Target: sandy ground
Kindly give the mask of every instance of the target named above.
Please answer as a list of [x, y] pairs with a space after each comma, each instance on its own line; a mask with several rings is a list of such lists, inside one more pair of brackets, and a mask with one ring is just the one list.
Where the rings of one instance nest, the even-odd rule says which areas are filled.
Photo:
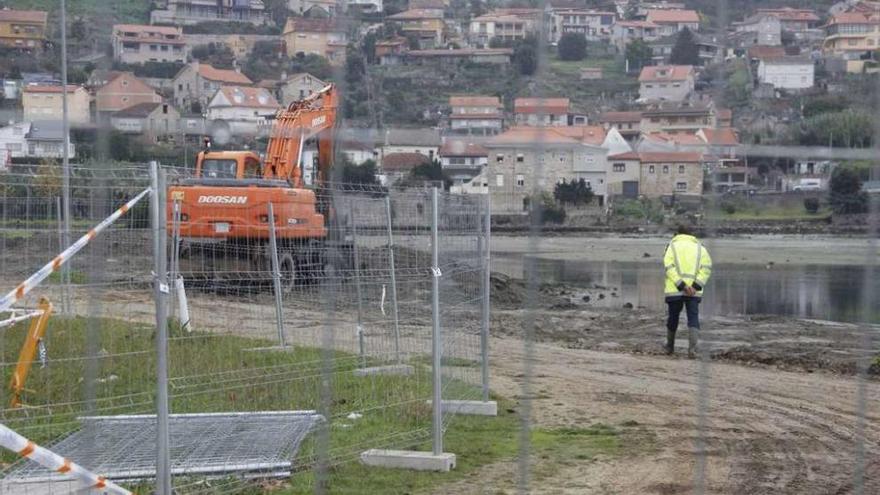
[[[535, 344], [533, 356], [533, 422], [540, 426], [582, 426], [599, 422], [616, 425], [633, 420], [657, 435], [656, 450], [632, 457], [577, 463], [529, 487], [532, 493], [579, 494], [695, 493], [699, 459], [706, 459], [705, 493], [756, 494], [829, 494], [854, 492], [853, 475], [857, 462], [856, 446], [860, 425], [857, 412], [858, 382], [850, 378], [821, 374], [796, 373], [679, 359], [562, 348], [552, 344]], [[522, 397], [524, 346], [520, 339], [492, 339], [492, 388], [509, 397]], [[863, 426], [867, 469], [865, 494], [880, 491], [880, 465], [877, 448], [880, 437], [880, 417], [878, 413], [880, 385], [872, 381], [864, 385], [868, 398]], [[514, 493], [517, 464], [507, 462], [485, 467], [461, 483], [440, 488], [436, 493]], [[705, 395], [705, 427], [698, 428], [700, 395]]]

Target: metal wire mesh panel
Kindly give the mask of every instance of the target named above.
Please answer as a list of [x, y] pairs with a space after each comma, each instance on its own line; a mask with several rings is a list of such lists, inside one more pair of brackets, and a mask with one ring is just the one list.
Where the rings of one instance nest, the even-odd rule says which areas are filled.
[[[172, 473], [177, 476], [198, 475], [221, 477], [229, 475], [246, 478], [253, 473], [271, 471], [278, 477], [288, 476], [292, 469], [292, 460], [306, 435], [323, 418], [311, 411], [280, 411], [271, 413], [253, 413], [231, 414], [221, 413], [170, 415]], [[81, 465], [110, 479], [118, 481], [150, 480], [156, 477], [156, 415], [132, 416], [80, 417], [81, 429], [50, 446], [54, 452], [71, 459], [76, 459]], [[8, 487], [10, 483], [44, 483], [50, 481], [61, 481], [69, 478], [21, 460], [4, 478]]]

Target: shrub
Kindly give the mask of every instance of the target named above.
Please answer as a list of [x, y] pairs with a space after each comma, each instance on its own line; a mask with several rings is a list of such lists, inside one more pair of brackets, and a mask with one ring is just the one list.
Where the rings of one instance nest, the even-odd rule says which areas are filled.
[[560, 39], [558, 45], [558, 52], [560, 60], [571, 61], [579, 61], [584, 59], [587, 54], [587, 45], [586, 38], [582, 35], [575, 33], [565, 33]]
[[730, 215], [736, 213], [737, 209], [737, 207], [735, 203], [727, 201], [720, 203], [720, 207], [722, 211]]
[[803, 200], [805, 210], [810, 214], [816, 214], [819, 209], [820, 203], [818, 198], [808, 197]]

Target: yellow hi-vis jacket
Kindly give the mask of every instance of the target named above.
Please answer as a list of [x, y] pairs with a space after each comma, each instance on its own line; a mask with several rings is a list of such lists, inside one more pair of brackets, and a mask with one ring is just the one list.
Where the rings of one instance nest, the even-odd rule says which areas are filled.
[[667, 247], [664, 258], [664, 263], [666, 276], [665, 283], [665, 294], [667, 298], [685, 295], [684, 288], [691, 285], [696, 291], [696, 297], [702, 297], [703, 289], [711, 276], [712, 261], [708, 251], [696, 237], [684, 234], [679, 234], [672, 239]]

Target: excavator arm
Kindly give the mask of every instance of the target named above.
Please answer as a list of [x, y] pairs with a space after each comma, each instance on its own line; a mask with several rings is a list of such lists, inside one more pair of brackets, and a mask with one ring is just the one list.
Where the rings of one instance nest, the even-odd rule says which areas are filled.
[[336, 124], [336, 115], [338, 104], [338, 96], [335, 86], [331, 84], [302, 100], [291, 103], [287, 108], [278, 112], [271, 130], [264, 163], [263, 174], [265, 179], [285, 179], [295, 188], [302, 188], [302, 155], [304, 143], [314, 137], [318, 137], [318, 170], [316, 185], [326, 182], [332, 158], [333, 134], [332, 130]]

